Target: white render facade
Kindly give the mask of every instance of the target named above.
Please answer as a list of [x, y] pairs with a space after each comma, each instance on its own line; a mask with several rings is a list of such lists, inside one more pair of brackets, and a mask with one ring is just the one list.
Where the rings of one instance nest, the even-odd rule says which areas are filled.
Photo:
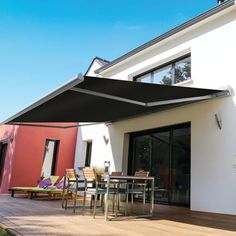
[[[85, 166], [86, 144], [92, 140], [91, 166], [103, 167], [105, 161], [111, 161], [111, 170], [122, 171], [127, 171], [129, 148], [129, 133], [190, 122], [191, 130], [191, 159], [190, 210], [230, 214], [236, 215], [236, 98], [233, 96], [200, 102], [160, 112], [111, 123], [79, 127], [78, 134], [75, 167]], [[235, 4], [174, 34], [124, 59], [101, 71], [97, 76], [106, 78], [126, 80], [132, 80], [136, 76], [187, 54], [191, 54], [191, 79], [175, 86], [182, 86], [215, 89], [221, 89], [229, 86], [236, 92], [236, 62], [235, 58], [236, 48], [236, 8]], [[215, 118], [216, 113], [221, 120], [222, 130], [218, 125]], [[98, 69], [97, 64], [90, 67], [90, 74], [93, 73], [93, 68]]]

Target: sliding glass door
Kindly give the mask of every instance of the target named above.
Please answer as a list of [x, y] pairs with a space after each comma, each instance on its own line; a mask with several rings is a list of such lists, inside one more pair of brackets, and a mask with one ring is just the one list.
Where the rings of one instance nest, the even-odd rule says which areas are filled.
[[150, 130], [141, 132], [133, 133], [130, 136], [129, 174], [132, 174], [138, 170], [150, 171], [150, 175], [155, 176], [155, 201], [169, 204], [184, 205], [190, 205], [190, 129], [190, 123], [182, 125], [173, 126], [160, 129]]
[[190, 128], [185, 128], [177, 129], [173, 130], [172, 141], [172, 151], [171, 160], [170, 187], [169, 192], [170, 190], [170, 202], [180, 204], [190, 204]]

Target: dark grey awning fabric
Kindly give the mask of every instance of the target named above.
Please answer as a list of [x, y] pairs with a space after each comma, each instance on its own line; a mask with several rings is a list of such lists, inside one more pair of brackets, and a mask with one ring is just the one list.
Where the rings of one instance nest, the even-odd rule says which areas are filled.
[[159, 85], [110, 79], [81, 76], [57, 90], [5, 121], [5, 123], [24, 122], [110, 122], [159, 111], [174, 108], [172, 107], [180, 106], [199, 101], [211, 99], [216, 97], [229, 96], [228, 90], [215, 90], [173, 86]]

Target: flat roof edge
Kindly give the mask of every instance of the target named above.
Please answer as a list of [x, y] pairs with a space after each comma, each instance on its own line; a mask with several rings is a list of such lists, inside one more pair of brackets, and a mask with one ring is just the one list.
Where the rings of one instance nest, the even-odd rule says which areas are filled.
[[176, 27], [157, 37], [138, 47], [121, 56], [96, 70], [95, 71], [97, 74], [104, 71], [109, 68], [130, 57], [149, 47], [153, 46], [153, 45], [162, 41], [192, 26], [197, 23], [202, 21], [226, 9], [234, 5], [235, 5], [235, 0], [229, 0], [225, 2], [203, 13]]

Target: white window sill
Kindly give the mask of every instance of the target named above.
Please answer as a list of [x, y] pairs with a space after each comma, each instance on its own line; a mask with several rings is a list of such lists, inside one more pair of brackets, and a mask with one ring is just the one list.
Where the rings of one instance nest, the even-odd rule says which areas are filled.
[[188, 84], [193, 83], [193, 80], [192, 79], [188, 79], [188, 80], [182, 82], [176, 83], [178, 84], [173, 84], [173, 86], [180, 86]]

